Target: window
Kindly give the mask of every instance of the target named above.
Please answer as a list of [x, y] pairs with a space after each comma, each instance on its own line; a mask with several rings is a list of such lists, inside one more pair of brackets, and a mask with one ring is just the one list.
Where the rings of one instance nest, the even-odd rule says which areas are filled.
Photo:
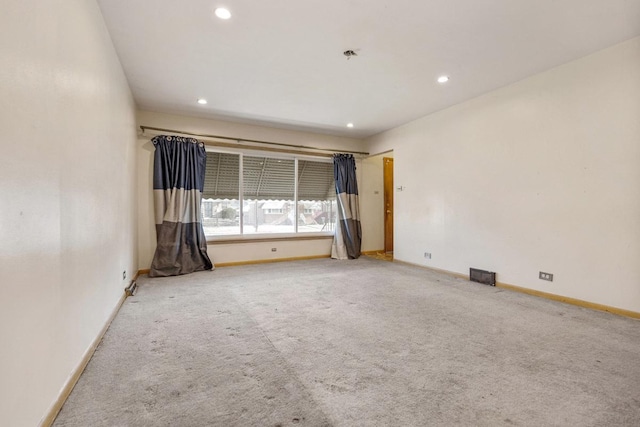
[[204, 232], [208, 236], [240, 235], [285, 233], [333, 232], [336, 212], [335, 189], [333, 178], [333, 166], [330, 160], [289, 157], [270, 157], [251, 154], [214, 152], [210, 150], [207, 154], [207, 161], [202, 206]]

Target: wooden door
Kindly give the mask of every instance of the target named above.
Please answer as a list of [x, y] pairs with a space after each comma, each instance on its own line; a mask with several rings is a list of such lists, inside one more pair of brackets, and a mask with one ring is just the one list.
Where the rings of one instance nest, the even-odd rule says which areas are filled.
[[384, 231], [385, 229], [384, 247], [385, 253], [393, 253], [393, 243], [394, 217], [393, 213], [394, 199], [393, 166], [393, 158], [384, 157], [383, 160], [384, 166], [383, 170], [384, 180], [384, 206], [385, 210], [384, 217]]

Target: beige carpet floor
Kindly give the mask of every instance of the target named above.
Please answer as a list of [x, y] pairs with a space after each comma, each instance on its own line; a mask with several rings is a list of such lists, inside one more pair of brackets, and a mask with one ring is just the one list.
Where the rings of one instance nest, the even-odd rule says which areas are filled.
[[315, 260], [224, 268], [175, 278], [139, 279], [139, 293], [127, 299], [57, 419], [55, 426], [528, 426], [640, 426], [640, 322], [454, 278], [420, 268], [363, 257], [356, 261]]

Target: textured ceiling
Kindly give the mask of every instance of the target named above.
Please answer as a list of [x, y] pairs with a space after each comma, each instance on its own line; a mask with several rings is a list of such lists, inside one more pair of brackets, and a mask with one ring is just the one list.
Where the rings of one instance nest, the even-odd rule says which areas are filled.
[[[98, 0], [137, 104], [142, 109], [243, 122], [360, 138], [367, 137], [623, 41], [640, 35], [640, 0], [322, 0], [239, 0], [217, 1], [187, 0]], [[214, 8], [225, 5], [234, 15], [226, 22], [213, 16]], [[439, 85], [435, 79], [444, 73], [452, 78], [446, 85]], [[357, 56], [347, 60], [342, 51], [356, 50]], [[209, 104], [202, 106], [195, 101], [205, 97]], [[349, 121], [356, 125], [351, 130], [345, 126]]]

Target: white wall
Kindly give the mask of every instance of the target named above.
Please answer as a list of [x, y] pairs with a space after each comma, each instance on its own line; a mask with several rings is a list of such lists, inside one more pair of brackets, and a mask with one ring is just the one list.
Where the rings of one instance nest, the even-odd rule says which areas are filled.
[[[218, 135], [322, 148], [356, 151], [366, 151], [362, 140], [251, 125], [246, 124], [144, 111], [138, 111], [138, 125], [177, 130], [200, 134]], [[208, 253], [214, 263], [238, 262], [284, 258], [329, 255], [331, 240], [299, 240], [286, 242], [266, 243], [217, 244], [208, 246]], [[154, 148], [150, 141], [153, 133], [145, 136], [139, 135], [137, 163], [138, 175], [138, 249], [139, 269], [148, 269], [153, 258], [156, 242], [153, 208], [152, 177]], [[276, 247], [278, 252], [271, 252], [271, 247]]]
[[[258, 261], [272, 260], [292, 258], [329, 256], [331, 250], [332, 238], [312, 240], [277, 240], [269, 242], [261, 242], [241, 243], [208, 245], [208, 254], [215, 264]], [[272, 248], [276, 248], [276, 252], [272, 252]]]
[[[404, 186], [407, 190], [395, 193], [395, 257], [400, 260], [462, 273], [473, 267], [496, 271], [500, 282], [640, 312], [640, 90], [640, 37], [626, 42], [368, 139], [370, 152], [394, 149], [396, 186]], [[555, 274], [553, 283], [538, 280], [539, 270]], [[423, 252], [431, 252], [434, 258], [426, 260]]]
[[50, 1], [8, 0], [3, 3], [0, 18], [0, 109], [1, 148], [0, 167], [0, 425], [16, 427], [37, 425], [58, 396], [61, 389], [115, 308], [126, 284], [121, 278], [124, 269], [131, 278], [137, 267], [135, 247], [135, 108], [129, 89], [95, 0]]

